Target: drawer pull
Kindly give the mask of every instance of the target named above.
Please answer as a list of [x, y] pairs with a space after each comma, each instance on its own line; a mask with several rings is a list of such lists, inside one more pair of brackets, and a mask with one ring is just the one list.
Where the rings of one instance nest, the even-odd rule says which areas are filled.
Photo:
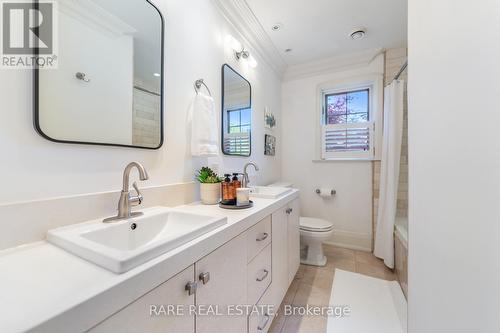
[[288, 208], [286, 211], [286, 212], [289, 216], [293, 211], [293, 209], [292, 208]]
[[204, 272], [206, 273], [202, 273], [199, 275], [199, 279], [204, 285], [207, 284], [210, 280], [210, 273], [208, 272]]
[[257, 327], [257, 328], [259, 331], [263, 331], [265, 329], [269, 322], [270, 318], [271, 317], [267, 314], [265, 314], [265, 320], [262, 324]]
[[256, 279], [256, 281], [260, 282], [264, 281], [267, 277], [269, 273], [269, 271], [265, 269], [264, 270], [263, 269], [264, 273], [262, 277]]
[[195, 282], [190, 282], [186, 284], [185, 289], [188, 293], [189, 297], [190, 296], [196, 293], [197, 287], [197, 283]]
[[264, 233], [255, 240], [259, 242], [266, 240], [268, 238], [269, 234], [268, 233]]

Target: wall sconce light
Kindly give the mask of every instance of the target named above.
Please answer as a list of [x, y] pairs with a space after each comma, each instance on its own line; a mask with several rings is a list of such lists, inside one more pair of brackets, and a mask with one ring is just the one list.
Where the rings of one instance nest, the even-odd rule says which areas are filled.
[[258, 64], [254, 57], [251, 55], [249, 51], [245, 49], [243, 45], [231, 35], [228, 35], [226, 39], [227, 46], [228, 44], [234, 52], [237, 60], [244, 59], [248, 64], [251, 68], [255, 68], [259, 65]]

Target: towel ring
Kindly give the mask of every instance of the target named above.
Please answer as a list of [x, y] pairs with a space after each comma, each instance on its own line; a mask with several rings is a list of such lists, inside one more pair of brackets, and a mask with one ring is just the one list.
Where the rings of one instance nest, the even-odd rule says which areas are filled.
[[208, 92], [210, 96], [212, 96], [211, 92], [207, 85], [205, 84], [204, 79], [199, 79], [195, 81], [194, 86], [196, 93], [198, 94], [200, 90], [202, 85], [205, 87]]

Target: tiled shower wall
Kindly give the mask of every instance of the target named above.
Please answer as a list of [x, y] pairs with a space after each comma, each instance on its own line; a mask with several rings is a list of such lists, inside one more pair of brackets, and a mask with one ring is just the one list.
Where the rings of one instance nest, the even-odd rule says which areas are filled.
[[[397, 217], [408, 217], [408, 114], [407, 91], [407, 87], [405, 87], [404, 102], [404, 115], [403, 134], [401, 154], [397, 207]], [[407, 48], [402, 48], [400, 49], [390, 49], [386, 51], [385, 68], [385, 85], [389, 84], [407, 59]], [[381, 162], [376, 160], [373, 164], [373, 239], [375, 239], [377, 217], [378, 211], [380, 180], [380, 174]], [[400, 77], [400, 79], [407, 81], [407, 72], [406, 69]]]
[[145, 91], [134, 87], [133, 100], [133, 145], [149, 147], [153, 147], [157, 146], [159, 141], [160, 103], [161, 101], [160, 96], [154, 93]]

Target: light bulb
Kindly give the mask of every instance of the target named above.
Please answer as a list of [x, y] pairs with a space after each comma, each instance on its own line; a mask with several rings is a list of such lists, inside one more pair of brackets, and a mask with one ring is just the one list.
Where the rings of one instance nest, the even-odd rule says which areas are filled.
[[231, 35], [228, 35], [226, 38], [226, 43], [230, 48], [237, 52], [238, 52], [242, 51], [243, 47], [241, 43]]
[[259, 65], [258, 64], [254, 57], [250, 55], [249, 56], [247, 59], [248, 64], [251, 68], [255, 68]]

